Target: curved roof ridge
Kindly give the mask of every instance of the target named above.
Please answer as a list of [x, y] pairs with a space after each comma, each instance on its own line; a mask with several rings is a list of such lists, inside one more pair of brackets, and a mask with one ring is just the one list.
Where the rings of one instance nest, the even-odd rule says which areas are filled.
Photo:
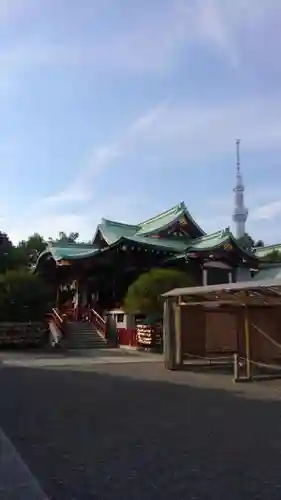
[[152, 222], [160, 218], [171, 214], [174, 212], [176, 213], [182, 211], [187, 211], [184, 201], [174, 206], [169, 209], [157, 214], [154, 216], [139, 223], [139, 226], [143, 226], [144, 225]]
[[271, 249], [271, 248], [273, 249], [277, 247], [280, 247], [281, 245], [281, 243], [277, 243], [268, 245], [260, 246], [255, 247], [255, 250], [260, 249]]
[[[138, 230], [137, 229], [139, 228], [139, 225], [135, 224], [129, 224], [121, 222], [110, 220], [111, 219], [102, 218], [102, 224], [107, 224], [124, 227], [127, 227]], [[98, 226], [99, 227], [101, 224], [98, 225]]]
[[54, 247], [65, 248], [69, 247], [72, 248], [76, 247], [76, 248], [80, 247], [81, 248], [93, 248], [97, 245], [92, 244], [94, 243], [77, 242], [57, 241], [53, 242], [49, 242], [46, 248], [48, 249], [49, 248]]
[[194, 242], [195, 242], [205, 241], [209, 239], [214, 239], [212, 238], [217, 237], [232, 236], [232, 233], [222, 229], [219, 230], [212, 233], [206, 234], [202, 236], [195, 239]]
[[278, 243], [274, 244], [255, 247], [253, 250], [257, 257], [259, 258], [263, 258], [269, 255], [273, 252], [275, 251], [280, 252], [281, 250], [281, 243]]

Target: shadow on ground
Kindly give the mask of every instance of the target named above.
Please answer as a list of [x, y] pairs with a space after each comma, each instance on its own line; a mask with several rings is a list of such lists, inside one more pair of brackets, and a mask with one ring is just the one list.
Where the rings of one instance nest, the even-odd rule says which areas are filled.
[[268, 389], [279, 398], [279, 384], [270, 388], [266, 385], [240, 395], [237, 389], [230, 391], [229, 376], [220, 385], [226, 385], [219, 390], [209, 386], [208, 376], [186, 373], [173, 373], [165, 371], [162, 364], [99, 365], [88, 371], [16, 368], [3, 368], [0, 372], [0, 425], [16, 447], [50, 498], [61, 500], [77, 499], [81, 500], [100, 499], [156, 500], [215, 499], [241, 500], [260, 498], [281, 499], [280, 461], [281, 449], [280, 402], [273, 398], [265, 400]]

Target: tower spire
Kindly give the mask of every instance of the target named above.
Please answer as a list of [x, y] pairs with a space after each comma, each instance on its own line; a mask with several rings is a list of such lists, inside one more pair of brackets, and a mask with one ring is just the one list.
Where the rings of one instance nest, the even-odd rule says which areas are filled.
[[232, 218], [235, 224], [236, 228], [236, 238], [238, 239], [245, 235], [245, 224], [248, 217], [248, 210], [244, 204], [244, 187], [241, 173], [240, 162], [240, 139], [236, 139], [236, 184], [234, 190], [235, 195], [234, 196], [234, 210]]
[[237, 139], [236, 142], [236, 167], [237, 175], [241, 174], [240, 173], [240, 139]]

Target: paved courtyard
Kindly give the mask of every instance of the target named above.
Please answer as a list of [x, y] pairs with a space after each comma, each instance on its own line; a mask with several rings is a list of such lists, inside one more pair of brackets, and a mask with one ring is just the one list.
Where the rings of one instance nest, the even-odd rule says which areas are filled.
[[7, 500], [79, 499], [177, 500], [212, 499], [233, 500], [260, 499], [281, 500], [281, 477], [280, 473], [281, 453], [281, 381], [234, 385], [228, 375], [165, 371], [159, 359], [144, 361], [144, 357], [122, 352], [113, 354], [100, 353], [86, 362], [84, 356], [68, 356], [68, 362], [53, 362], [49, 356], [40, 355], [0, 354], [0, 481], [0, 499]]

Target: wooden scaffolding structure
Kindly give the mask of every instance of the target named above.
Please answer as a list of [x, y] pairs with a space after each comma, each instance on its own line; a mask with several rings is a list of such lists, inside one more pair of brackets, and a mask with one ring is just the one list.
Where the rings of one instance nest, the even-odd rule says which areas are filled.
[[[258, 366], [271, 366], [275, 365], [281, 369], [281, 329], [280, 325], [281, 315], [281, 280], [273, 281], [254, 281], [176, 289], [164, 294], [164, 311], [163, 340], [165, 365], [167, 369], [173, 370], [182, 368], [187, 355], [203, 359], [219, 356], [223, 357], [226, 353], [234, 359], [234, 379], [241, 379], [240, 371], [242, 366], [243, 378], [248, 380], [252, 378], [253, 370]], [[210, 318], [216, 319], [215, 326], [210, 327]], [[210, 346], [215, 347], [213, 351]]]

